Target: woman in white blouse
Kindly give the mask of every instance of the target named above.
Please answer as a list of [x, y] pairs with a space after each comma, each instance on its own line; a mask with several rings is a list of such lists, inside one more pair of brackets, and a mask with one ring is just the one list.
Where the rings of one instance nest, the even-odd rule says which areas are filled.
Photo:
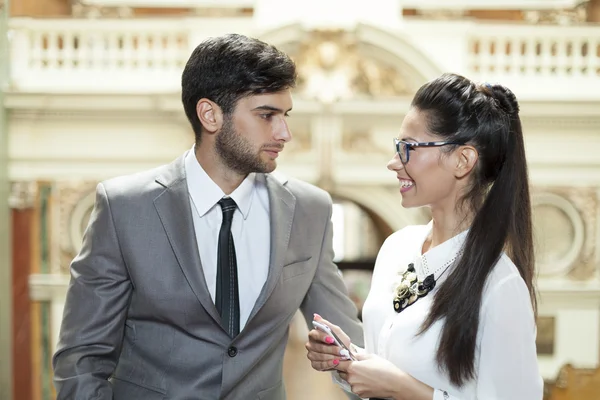
[[[365, 350], [354, 347], [355, 361], [339, 356], [340, 349], [326, 333], [316, 329], [309, 332], [308, 357], [316, 370], [338, 370], [336, 380], [361, 397], [406, 400], [542, 400], [543, 384], [538, 368], [535, 343], [536, 330], [535, 323], [536, 296], [533, 284], [534, 266], [530, 197], [523, 137], [517, 100], [510, 90], [500, 85], [476, 84], [461, 76], [446, 74], [420, 87], [402, 124], [399, 139], [395, 139], [396, 153], [387, 168], [397, 174], [403, 207], [430, 207], [432, 220], [427, 226], [409, 226], [391, 235], [384, 243], [377, 257], [370, 292], [363, 308]], [[348, 346], [351, 341], [338, 327], [316, 315], [316, 319], [329, 325]]]

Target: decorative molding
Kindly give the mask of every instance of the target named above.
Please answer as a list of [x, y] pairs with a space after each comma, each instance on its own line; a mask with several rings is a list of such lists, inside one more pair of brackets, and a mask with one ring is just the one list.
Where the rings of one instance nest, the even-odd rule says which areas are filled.
[[[535, 234], [547, 241], [541, 247], [542, 255], [546, 255], [546, 260], [538, 261], [539, 272], [543, 275], [567, 275], [579, 259], [583, 247], [585, 236], [585, 226], [579, 210], [567, 199], [554, 193], [542, 192], [532, 195], [532, 203], [535, 217], [536, 208], [540, 212], [543, 207], [548, 207], [550, 214], [543, 217], [539, 215], [534, 220], [539, 228]], [[557, 251], [557, 247], [560, 253], [549, 255], [550, 251]], [[549, 223], [555, 224], [550, 227], [545, 224]], [[556, 226], [562, 223], [567, 225]], [[564, 249], [559, 246], [564, 245]]]
[[[562, 130], [575, 131], [595, 131], [600, 130], [600, 113], [593, 116], [575, 116], [564, 114], [566, 115], [542, 116], [522, 116], [521, 118], [524, 129], [526, 132], [534, 129], [546, 129], [550, 128], [554, 131]], [[595, 105], [597, 109], [600, 105]]]
[[600, 306], [600, 281], [596, 280], [584, 282], [580, 282], [566, 281], [560, 278], [546, 278], [540, 277], [537, 281], [537, 288], [540, 295], [540, 307], [539, 314], [547, 316], [555, 315], [557, 310], [566, 310], [570, 309], [583, 310], [592, 310], [596, 311]]
[[600, 251], [595, 245], [597, 232], [596, 231], [596, 222], [599, 217], [597, 210], [599, 200], [595, 188], [582, 188], [578, 189], [572, 188], [564, 189], [564, 196], [569, 199], [580, 212], [584, 220], [585, 238], [584, 243], [576, 265], [572, 268], [568, 278], [580, 281], [585, 280], [597, 279], [599, 277], [597, 267], [595, 263], [596, 252]]
[[329, 104], [342, 100], [364, 97], [397, 97], [412, 93], [406, 78], [395, 66], [386, 64], [380, 60], [363, 56], [357, 36], [353, 33], [341, 31], [314, 31], [307, 34], [303, 41], [296, 45], [297, 51], [293, 56], [298, 66], [298, 79], [297, 92], [303, 97], [317, 100], [325, 104]]
[[556, 9], [534, 10], [528, 10], [523, 12], [523, 14], [525, 21], [535, 24], [545, 23], [549, 24], [568, 25], [572, 25], [581, 24], [587, 22], [588, 16], [588, 6], [589, 0], [579, 0], [573, 8], [565, 9], [567, 8]]
[[70, 278], [70, 276], [66, 274], [31, 274], [29, 277], [29, 293], [32, 301], [51, 301], [65, 298]]
[[82, 4], [81, 1], [76, 0], [72, 5], [72, 15], [77, 18], [86, 18], [90, 19], [101, 18], [129, 18], [133, 17], [133, 8], [125, 6], [115, 7], [106, 7], [98, 5], [90, 5]]
[[[362, 156], [375, 156], [378, 158], [381, 156], [388, 159], [391, 158], [392, 150], [391, 152], [392, 146], [391, 145], [386, 149], [378, 145], [374, 140], [373, 135], [368, 132], [350, 131], [346, 131], [342, 136], [342, 142], [341, 149], [344, 153], [353, 154], [359, 154]], [[374, 160], [372, 159], [365, 159], [369, 164]], [[390, 144], [392, 141], [390, 138]]]
[[58, 263], [59, 265], [54, 268], [55, 271], [67, 274], [69, 273], [68, 269], [72, 260], [79, 251], [82, 245], [83, 235], [88, 223], [90, 215], [94, 205], [96, 181], [83, 181], [79, 182], [60, 182], [56, 184], [56, 200], [58, 204], [58, 225], [53, 233], [59, 238], [60, 248], [57, 250], [60, 255]]
[[95, 201], [95, 191], [92, 190], [83, 196], [72, 209], [69, 219], [69, 227], [70, 249], [73, 253], [77, 253], [82, 245], [85, 230], [89, 222], [89, 219], [93, 210]]
[[435, 20], [450, 20], [463, 19], [465, 15], [466, 10], [462, 9], [418, 9], [417, 13], [420, 17]]
[[37, 184], [32, 181], [19, 181], [17, 182], [12, 182], [10, 186], [10, 192], [8, 200], [9, 208], [20, 210], [24, 209], [33, 208], [35, 200], [37, 196]]
[[[174, 94], [157, 94], [147, 95], [125, 94], [112, 95], [106, 94], [31, 94], [9, 92], [5, 94], [5, 107], [11, 111], [10, 120], [51, 119], [55, 120], [74, 119], [85, 119], [91, 116], [105, 116], [109, 112], [111, 119], [130, 119], [134, 117], [158, 119], [170, 119], [181, 122], [182, 126], [187, 126], [188, 122], [182, 109], [180, 97]], [[520, 104], [521, 108], [521, 119], [526, 133], [533, 129], [550, 129], [576, 131], [587, 130], [596, 131], [600, 130], [600, 101], [575, 102], [553, 102], [547, 103], [523, 100]], [[376, 116], [387, 115], [396, 116], [409, 109], [411, 97], [406, 95], [401, 98], [350, 99], [332, 104], [329, 110], [335, 114], [360, 114]], [[298, 92], [294, 92], [294, 116], [308, 116], [323, 113], [323, 105], [316, 101], [303, 98]]]

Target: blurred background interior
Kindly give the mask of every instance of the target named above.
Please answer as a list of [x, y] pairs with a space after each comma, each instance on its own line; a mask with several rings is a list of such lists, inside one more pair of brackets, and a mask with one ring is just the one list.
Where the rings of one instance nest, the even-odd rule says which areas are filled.
[[[538, 352], [548, 400], [600, 400], [600, 0], [301, 0], [0, 0], [0, 355], [0, 400], [48, 400], [54, 398], [50, 360], [56, 343], [71, 259], [78, 252], [94, 199], [94, 187], [98, 181], [168, 163], [190, 147], [194, 139], [179, 100], [181, 71], [192, 49], [205, 37], [235, 32], [264, 39], [289, 53], [299, 65], [299, 85], [294, 91], [295, 106], [290, 122], [294, 138], [280, 158], [279, 170], [329, 190], [335, 201], [334, 217], [336, 258], [359, 310], [370, 286], [370, 275], [379, 246], [390, 233], [407, 225], [428, 222], [426, 210], [402, 210], [396, 179], [384, 166], [393, 154], [392, 138], [396, 136], [412, 96], [420, 85], [444, 72], [457, 72], [476, 80], [506, 84], [520, 99], [533, 190], [540, 300], [538, 328]], [[344, 399], [328, 375], [312, 371], [305, 355], [306, 324], [298, 318], [293, 322], [286, 359], [285, 377], [289, 399]]]

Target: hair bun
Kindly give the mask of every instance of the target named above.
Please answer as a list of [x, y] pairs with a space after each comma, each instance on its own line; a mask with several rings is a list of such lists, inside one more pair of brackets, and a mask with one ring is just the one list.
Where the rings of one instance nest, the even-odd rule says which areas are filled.
[[509, 115], [515, 115], [519, 113], [519, 105], [516, 97], [512, 91], [506, 87], [502, 85], [498, 84], [489, 84], [484, 84], [485, 92], [497, 101], [498, 106]]

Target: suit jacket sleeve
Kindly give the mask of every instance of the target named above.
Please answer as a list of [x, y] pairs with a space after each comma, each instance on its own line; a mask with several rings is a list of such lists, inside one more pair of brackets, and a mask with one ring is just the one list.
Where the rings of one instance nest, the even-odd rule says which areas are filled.
[[329, 321], [341, 327], [356, 345], [363, 347], [363, 334], [362, 327], [358, 319], [358, 313], [354, 304], [348, 296], [348, 292], [339, 270], [333, 261], [334, 254], [333, 247], [333, 228], [331, 220], [332, 210], [331, 198], [328, 198], [328, 219], [324, 230], [321, 249], [319, 257], [319, 265], [308, 292], [301, 306], [301, 310], [310, 330], [312, 327], [313, 314], [317, 313]]
[[53, 358], [54, 380], [57, 391], [57, 399], [112, 399], [112, 388], [107, 379], [112, 375], [119, 357], [128, 305], [131, 297], [132, 287], [121, 252], [107, 194], [103, 184], [98, 184], [96, 191], [95, 207], [85, 234], [81, 251], [71, 264], [71, 279], [67, 294], [57, 350]]

